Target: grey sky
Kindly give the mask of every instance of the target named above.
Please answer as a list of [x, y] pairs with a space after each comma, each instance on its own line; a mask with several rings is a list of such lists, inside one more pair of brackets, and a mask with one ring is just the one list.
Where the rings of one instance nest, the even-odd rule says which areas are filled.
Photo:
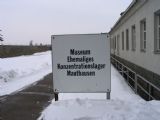
[[49, 44], [50, 42], [50, 36], [54, 34], [65, 34], [88, 33], [95, 33], [108, 32], [120, 16], [120, 13], [126, 9], [132, 0], [0, 0], [0, 29], [3, 29], [0, 33], [4, 35], [4, 44], [29, 44], [29, 41], [32, 40], [36, 43], [40, 43]]

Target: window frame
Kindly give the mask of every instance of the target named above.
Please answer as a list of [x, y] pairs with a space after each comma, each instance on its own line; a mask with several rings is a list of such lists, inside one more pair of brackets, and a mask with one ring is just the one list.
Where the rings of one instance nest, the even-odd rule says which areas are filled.
[[154, 38], [154, 51], [157, 55], [158, 52], [160, 55], [160, 11], [159, 9], [156, 13], [155, 11], [154, 18], [154, 35], [155, 33]]
[[124, 31], [122, 31], [121, 35], [122, 33], [122, 50], [124, 50]]
[[146, 52], [147, 44], [146, 45], [147, 41], [147, 37], [146, 34], [147, 36], [147, 31], [146, 26], [147, 28], [146, 22], [146, 18], [140, 21], [140, 46], [141, 52]]
[[136, 25], [135, 24], [131, 26], [131, 30], [132, 36], [131, 34], [132, 46], [132, 51], [136, 51]]
[[117, 34], [117, 55], [119, 55], [120, 49], [120, 36], [121, 35]]
[[129, 48], [129, 29], [126, 29], [126, 49], [128, 52]]
[[117, 46], [117, 42], [116, 44], [117, 40], [116, 42], [116, 35], [114, 38], [114, 50], [116, 50]]

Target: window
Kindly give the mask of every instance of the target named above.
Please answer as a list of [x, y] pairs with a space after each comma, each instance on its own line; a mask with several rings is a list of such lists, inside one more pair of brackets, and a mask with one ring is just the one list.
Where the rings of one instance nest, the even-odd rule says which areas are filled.
[[160, 52], [160, 9], [159, 11], [155, 13], [155, 50], [156, 52]]
[[140, 22], [140, 41], [141, 51], [145, 51], [146, 49], [146, 19], [145, 19], [141, 21]]
[[132, 31], [131, 30], [132, 34], [132, 51], [135, 51], [136, 49], [136, 28], [134, 24], [131, 29]]
[[129, 29], [126, 29], [126, 50], [129, 50]]
[[124, 32], [122, 32], [122, 50], [124, 50]]
[[119, 56], [119, 43], [120, 35], [117, 35], [117, 53]]
[[111, 49], [113, 49], [113, 39], [111, 38], [110, 37]]
[[114, 38], [114, 43], [115, 47], [114, 47], [116, 51], [116, 35]]
[[114, 38], [110, 39], [112, 40], [112, 49], [114, 49]]

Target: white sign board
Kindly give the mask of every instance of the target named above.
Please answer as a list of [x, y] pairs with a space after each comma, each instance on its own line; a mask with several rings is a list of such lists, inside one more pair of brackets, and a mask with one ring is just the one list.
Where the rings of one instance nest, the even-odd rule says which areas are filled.
[[53, 82], [54, 92], [63, 93], [84, 93], [82, 92], [89, 93], [98, 93], [96, 92], [103, 93], [110, 92], [111, 88], [110, 73], [110, 42], [108, 37], [107, 39], [107, 34], [78, 34], [72, 35], [52, 35], [52, 52], [53, 74]]

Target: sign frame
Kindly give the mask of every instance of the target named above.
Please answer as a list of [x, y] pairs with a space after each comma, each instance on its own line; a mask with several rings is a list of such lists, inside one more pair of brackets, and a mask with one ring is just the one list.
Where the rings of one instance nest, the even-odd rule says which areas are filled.
[[[52, 65], [53, 81], [53, 90], [55, 94], [62, 93], [107, 93], [107, 99], [110, 99], [111, 85], [111, 71], [110, 54], [110, 42], [109, 37], [107, 33], [102, 33], [98, 34], [73, 34], [57, 35], [52, 35], [51, 38], [52, 54]], [[105, 42], [107, 43], [106, 48], [107, 55], [105, 56], [107, 61], [106, 60], [105, 65], [107, 64], [108, 73], [107, 74], [106, 81], [108, 80], [108, 86], [106, 85], [107, 88], [106, 89], [101, 91], [102, 90], [94, 90], [96, 91], [88, 90], [76, 91], [72, 90], [66, 91], [57, 89], [56, 85], [58, 85], [57, 81], [55, 81], [59, 78], [55, 75], [59, 74], [58, 72], [54, 72], [56, 71], [56, 66], [58, 69], [58, 65], [55, 58], [54, 58], [55, 56], [60, 58], [58, 54], [57, 56], [57, 49], [60, 51], [60, 54], [63, 52], [59, 50], [55, 44], [59, 45], [63, 42], [57, 42], [55, 41], [60, 41], [63, 37], [63, 39], [66, 38], [66, 42], [69, 37], [69, 39], [73, 39], [70, 37], [72, 37], [76, 38], [76, 35], [79, 40], [81, 36], [83, 38], [81, 39], [88, 37], [86, 36], [91, 36], [91, 38], [95, 37], [105, 40], [103, 39], [107, 40], [102, 42], [106, 43]], [[87, 58], [91, 60], [89, 61], [92, 63], [97, 60], [95, 60], [95, 55], [93, 58], [92, 55], [96, 53], [92, 53], [90, 46], [89, 45], [89, 49], [85, 49], [88, 50], [88, 54], [87, 55], [87, 51], [83, 51], [85, 52], [82, 54], [86, 54]], [[70, 53], [71, 55], [71, 50], [74, 50], [72, 49], [77, 47], [72, 47], [76, 44], [72, 45], [71, 43]], [[103, 75], [105, 71], [106, 73], [106, 67], [105, 69], [104, 67]], [[63, 55], [65, 55], [67, 56], [65, 52]], [[85, 50], [83, 47], [82, 50]], [[66, 44], [67, 48], [69, 45], [67, 46]], [[100, 42], [99, 40], [98, 43]], [[63, 47], [65, 46], [60, 46]], [[62, 83], [61, 85], [63, 86]], [[69, 40], [71, 41], [73, 40]], [[102, 43], [101, 45], [103, 45]], [[67, 51], [69, 52], [69, 50]], [[69, 53], [68, 54], [69, 57]], [[79, 56], [81, 56], [80, 54]], [[63, 57], [62, 59], [64, 59]], [[59, 68], [60, 70], [60, 67]], [[68, 76], [68, 73], [67, 74]], [[108, 76], [108, 79], [107, 78]]]

